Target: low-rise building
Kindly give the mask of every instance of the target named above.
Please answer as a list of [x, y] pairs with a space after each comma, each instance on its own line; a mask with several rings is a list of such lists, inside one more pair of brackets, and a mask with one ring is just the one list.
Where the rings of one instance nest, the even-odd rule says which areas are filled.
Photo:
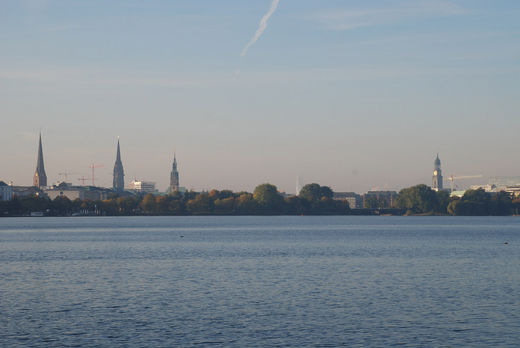
[[157, 192], [156, 188], [155, 187], [155, 182], [142, 181], [138, 181], [134, 180], [129, 184], [129, 189], [138, 192], [148, 193], [152, 193]]
[[345, 200], [349, 203], [349, 207], [352, 209], [357, 209], [362, 208], [363, 202], [362, 196], [356, 193], [352, 192], [334, 192], [333, 197], [333, 199], [338, 200]]
[[466, 191], [467, 190], [455, 190], [450, 193], [450, 197], [455, 197], [462, 198], [464, 195]]
[[66, 183], [60, 183], [59, 185], [53, 186], [49, 188], [44, 190], [44, 193], [52, 200], [58, 197], [66, 197], [72, 201], [77, 199], [84, 200], [103, 200], [107, 198], [110, 190], [104, 188], [89, 186], [72, 186], [72, 184]]
[[395, 191], [369, 191], [363, 195], [363, 208], [393, 208], [395, 204], [399, 194]]
[[504, 191], [510, 194], [512, 195], [510, 196], [517, 198], [515, 197], [520, 197], [520, 185], [516, 185], [512, 186], [508, 186], [504, 187], [502, 191]]
[[0, 182], [0, 200], [6, 201], [11, 200], [13, 196], [12, 187], [6, 184], [5, 182], [1, 181]]
[[506, 185], [498, 186], [495, 184], [488, 184], [486, 185], [475, 185], [471, 186], [472, 191], [473, 190], [482, 189], [486, 192], [492, 193], [505, 192], [509, 193], [512, 197], [519, 197], [520, 195], [520, 184], [516, 185]]
[[22, 198], [27, 197], [34, 196], [38, 196], [40, 195], [42, 191], [37, 187], [33, 186], [10, 186], [12, 191], [12, 197]]

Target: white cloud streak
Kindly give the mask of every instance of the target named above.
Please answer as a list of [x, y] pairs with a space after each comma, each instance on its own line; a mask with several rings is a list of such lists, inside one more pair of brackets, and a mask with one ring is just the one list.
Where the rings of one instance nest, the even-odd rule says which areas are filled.
[[465, 14], [466, 10], [458, 5], [450, 1], [434, 0], [417, 0], [404, 2], [397, 6], [360, 8], [352, 10], [348, 10], [336, 9], [323, 12], [313, 16], [312, 19], [323, 24], [328, 28], [334, 30], [349, 30], [362, 27], [367, 27], [385, 25], [412, 18], [421, 18], [433, 16], [451, 16]]
[[244, 57], [251, 46], [255, 44], [256, 42], [261, 36], [267, 27], [268, 21], [272, 15], [273, 15], [277, 8], [280, 0], [273, 0], [272, 2], [269, 10], [260, 21], [259, 26], [253, 37], [249, 42], [244, 48], [241, 53], [241, 56]]

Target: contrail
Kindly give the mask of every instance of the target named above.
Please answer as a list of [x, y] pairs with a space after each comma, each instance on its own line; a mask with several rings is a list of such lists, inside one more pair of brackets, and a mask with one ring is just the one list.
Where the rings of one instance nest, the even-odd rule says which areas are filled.
[[248, 49], [259, 39], [267, 27], [268, 21], [272, 15], [273, 15], [277, 8], [280, 0], [273, 0], [271, 4], [270, 8], [266, 15], [262, 18], [259, 24], [259, 26], [254, 36], [244, 48], [242, 52], [241, 51], [241, 56], [244, 57], [247, 53]]

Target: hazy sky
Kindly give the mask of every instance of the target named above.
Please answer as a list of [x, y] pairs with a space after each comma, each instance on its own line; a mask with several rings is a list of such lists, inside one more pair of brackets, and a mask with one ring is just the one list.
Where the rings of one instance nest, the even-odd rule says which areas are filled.
[[30, 186], [36, 163], [38, 131], [42, 129], [46, 170], [50, 183], [60, 180], [59, 172], [73, 172], [68, 181], [90, 176], [89, 164], [93, 162], [105, 165], [97, 170], [98, 184], [111, 186], [117, 136], [121, 136], [121, 149], [126, 178], [156, 181], [160, 190], [167, 187], [174, 150], [178, 158], [181, 186], [196, 189], [253, 190], [256, 184], [269, 182], [288, 192], [293, 192], [298, 174], [304, 183], [317, 182], [339, 191], [363, 192], [372, 188], [397, 189], [419, 183], [431, 183], [434, 156], [439, 151], [445, 175], [520, 175], [518, 148], [520, 121], [520, 0], [403, 0], [399, 1], [333, 0], [197, 0], [1, 0], [0, 5], [0, 179]]

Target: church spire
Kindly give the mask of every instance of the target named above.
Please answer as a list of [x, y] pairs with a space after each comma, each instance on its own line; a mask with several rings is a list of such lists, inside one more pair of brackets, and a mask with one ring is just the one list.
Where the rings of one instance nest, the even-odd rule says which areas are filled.
[[174, 192], [179, 191], [179, 174], [177, 168], [177, 166], [176, 155], [174, 151], [174, 157], [172, 166], [172, 170], [170, 174], [170, 184], [169, 191], [173, 193]]
[[118, 192], [122, 192], [124, 189], [124, 172], [123, 165], [121, 160], [120, 145], [119, 138], [118, 136], [117, 148], [116, 159], [114, 167], [113, 176], [113, 189]]
[[117, 147], [116, 162], [121, 162], [120, 147], [119, 136], [118, 138]]
[[33, 179], [33, 186], [39, 187], [39, 188], [47, 186], [47, 177], [45, 172], [43, 155], [42, 144], [41, 133], [40, 131], [39, 137], [38, 156], [37, 160], [37, 164], [35, 172]]

